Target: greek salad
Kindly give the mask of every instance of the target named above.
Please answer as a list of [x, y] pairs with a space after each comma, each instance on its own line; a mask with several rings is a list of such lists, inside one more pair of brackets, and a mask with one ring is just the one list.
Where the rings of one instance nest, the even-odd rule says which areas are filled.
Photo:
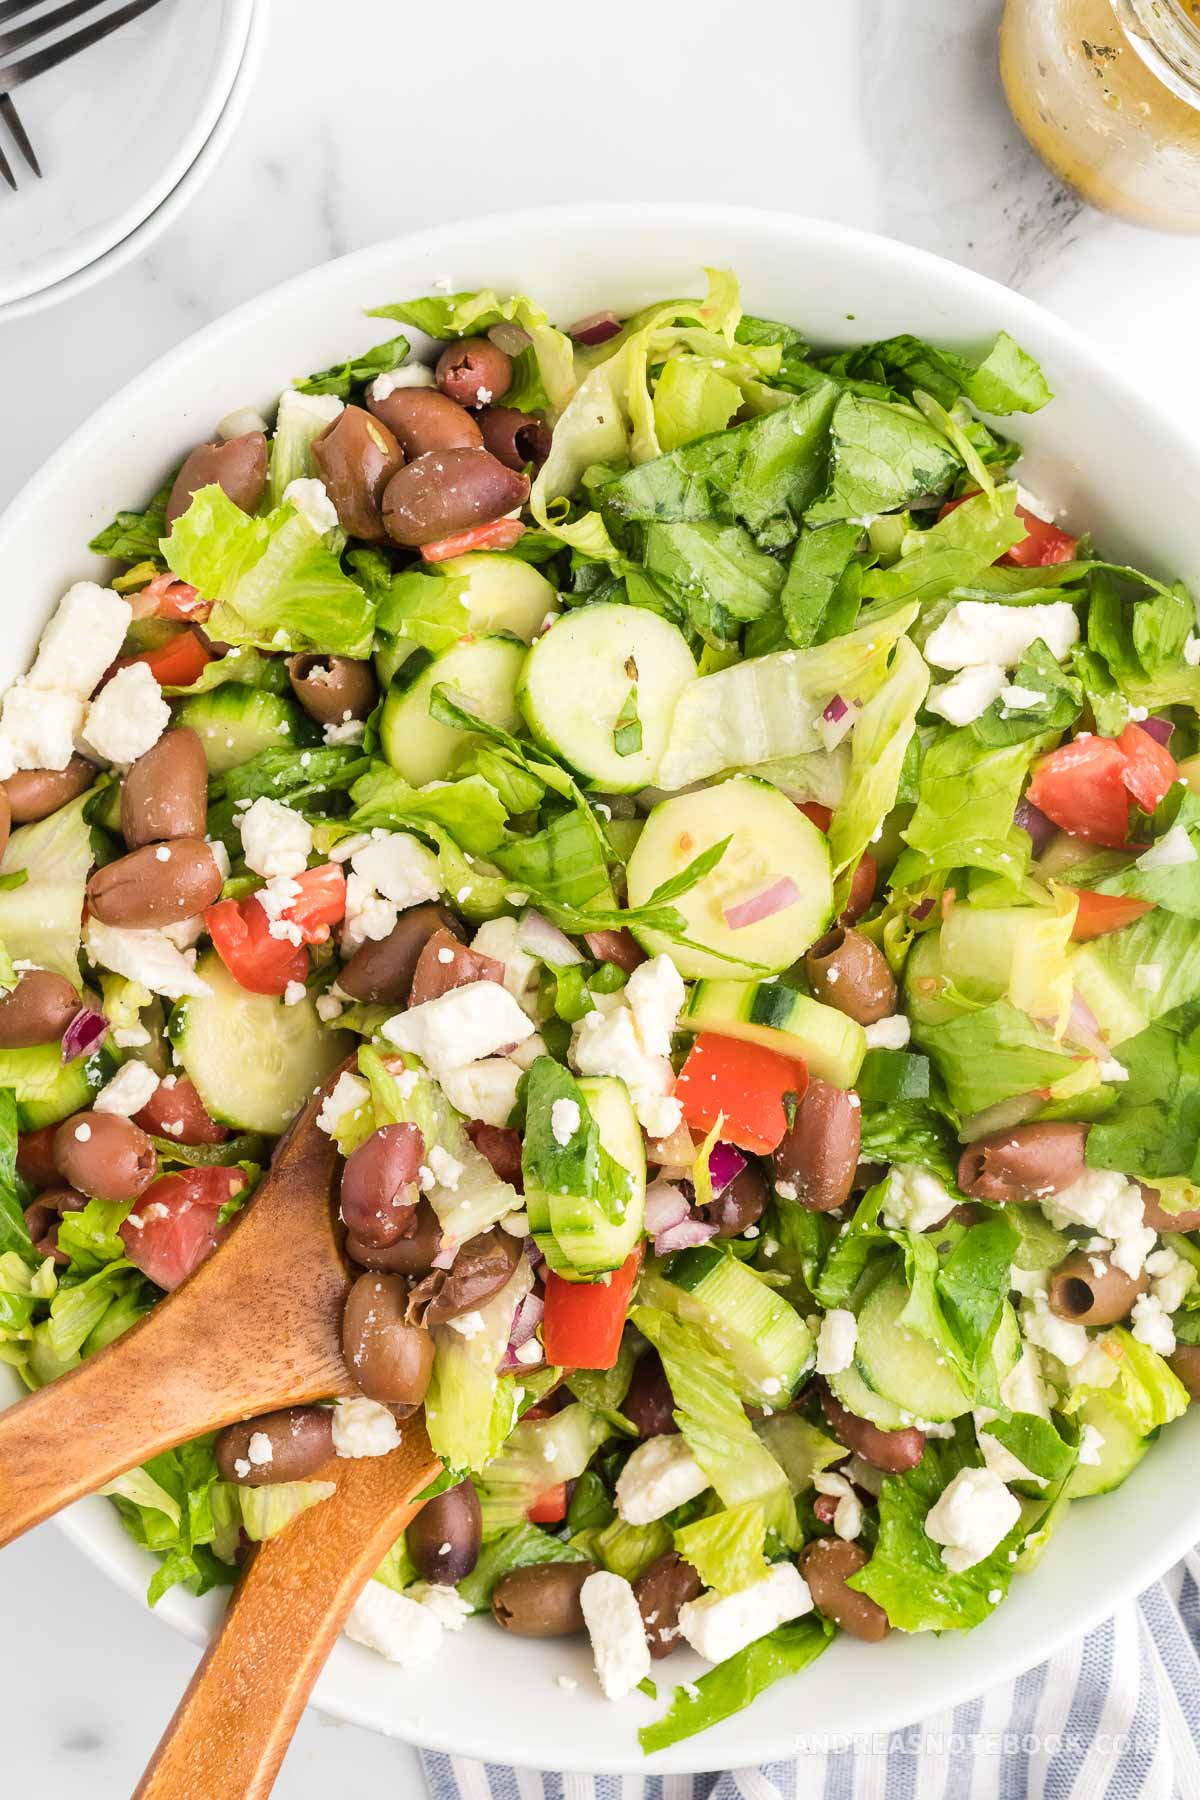
[[[289, 386], [268, 419], [243, 407], [93, 540], [94, 574], [68, 590], [0, 713], [0, 1352], [34, 1389], [106, 1346], [230, 1239], [281, 1134], [314, 1092], [338, 1153], [346, 1254], [345, 1391], [180, 1445], [108, 1489], [134, 1539], [160, 1557], [149, 1594], [232, 1582], [245, 1551], [330, 1495], [337, 1458], [387, 1454], [419, 1407], [445, 1473], [352, 1612], [349, 1635], [412, 1668], [476, 1613], [513, 1635], [589, 1637], [600, 1688], [629, 1710], [647, 1752], [704, 1729], [822, 1654], [833, 1637], [971, 1629], [1034, 1567], [1070, 1507], [1119, 1485], [1200, 1388], [1200, 634], [1184, 587], [1115, 563], [1018, 484], [1006, 421], [1052, 400], [1044, 372], [1007, 334], [966, 354], [906, 336], [831, 351], [742, 307], [732, 274], [710, 271], [707, 294], [556, 328], [530, 298], [448, 292], [372, 309], [395, 334]], [[651, 1672], [685, 1643], [710, 1667], [661, 1698]]]

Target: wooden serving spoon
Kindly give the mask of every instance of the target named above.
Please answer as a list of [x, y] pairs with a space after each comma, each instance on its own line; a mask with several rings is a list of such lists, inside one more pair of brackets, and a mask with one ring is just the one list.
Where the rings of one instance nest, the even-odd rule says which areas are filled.
[[290, 1522], [280, 1535], [259, 1547], [241, 1576], [221, 1628], [203, 1658], [134, 1795], [132, 1800], [200, 1800], [219, 1795], [228, 1800], [263, 1800], [270, 1791], [311, 1689], [357, 1596], [391, 1545], [419, 1509], [416, 1498], [442, 1468], [430, 1449], [421, 1414], [401, 1425], [401, 1445], [384, 1457], [341, 1460], [318, 1472], [318, 1478], [336, 1479], [337, 1492]]
[[129, 1331], [65, 1376], [0, 1413], [0, 1546], [66, 1505], [148, 1458], [199, 1434], [273, 1409], [356, 1392], [340, 1351], [341, 1317], [350, 1279], [335, 1218], [336, 1145], [315, 1123], [324, 1092], [313, 1098], [278, 1147], [273, 1165], [224, 1245]]

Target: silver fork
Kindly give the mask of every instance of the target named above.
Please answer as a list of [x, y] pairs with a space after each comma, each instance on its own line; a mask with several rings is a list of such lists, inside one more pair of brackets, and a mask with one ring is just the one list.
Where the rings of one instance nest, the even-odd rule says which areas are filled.
[[[0, 113], [34, 175], [41, 177], [42, 170], [11, 96], [14, 89], [82, 52], [158, 4], [160, 0], [129, 0], [129, 3], [71, 35], [20, 60], [0, 62]], [[10, 58], [27, 44], [95, 11], [108, 0], [68, 0], [63, 4], [0, 34], [0, 58]], [[0, 0], [0, 23], [35, 11], [43, 0]], [[0, 175], [14, 191], [17, 183], [4, 149], [0, 146]]]

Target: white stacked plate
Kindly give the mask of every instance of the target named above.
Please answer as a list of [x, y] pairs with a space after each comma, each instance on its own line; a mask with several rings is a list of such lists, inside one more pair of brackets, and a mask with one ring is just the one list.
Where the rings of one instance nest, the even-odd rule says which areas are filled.
[[179, 213], [217, 163], [236, 127], [251, 86], [264, 32], [266, 0], [163, 0], [161, 4], [104, 40], [14, 92], [14, 99], [44, 171], [40, 181], [28, 170], [3, 126], [0, 138], [19, 182], [16, 194], [0, 183], [0, 324], [75, 295], [140, 253]]

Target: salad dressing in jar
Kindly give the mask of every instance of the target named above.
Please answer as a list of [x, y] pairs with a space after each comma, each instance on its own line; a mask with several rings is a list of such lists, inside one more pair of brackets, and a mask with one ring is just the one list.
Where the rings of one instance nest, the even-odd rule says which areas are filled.
[[1089, 203], [1156, 230], [1200, 231], [1200, 0], [1007, 0], [1000, 31], [1000, 68], [1006, 95], [1017, 124], [1045, 164]]

